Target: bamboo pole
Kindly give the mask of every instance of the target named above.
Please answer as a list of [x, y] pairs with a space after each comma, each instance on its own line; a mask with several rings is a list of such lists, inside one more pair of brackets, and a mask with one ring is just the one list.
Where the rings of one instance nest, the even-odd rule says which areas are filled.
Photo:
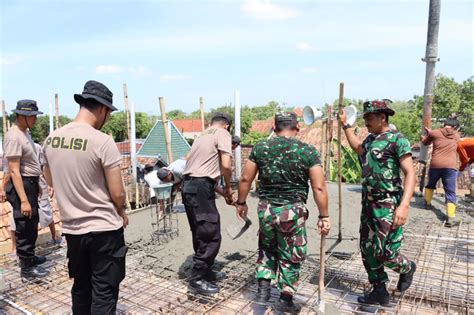
[[169, 165], [173, 160], [173, 155], [172, 151], [171, 144], [170, 132], [168, 126], [168, 122], [165, 110], [164, 98], [163, 97], [159, 97], [159, 101], [161, 114], [162, 120], [165, 136], [166, 145], [167, 149], [168, 161]]
[[131, 139], [130, 119], [129, 102], [127, 84], [125, 83], [123, 84], [124, 100], [124, 113], [126, 118], [127, 134], [127, 138], [129, 141], [130, 146], [131, 144], [130, 138]]
[[327, 118], [327, 127], [326, 131], [327, 133], [326, 140], [327, 138], [326, 147], [326, 168], [325, 172], [328, 179], [331, 177], [331, 154], [332, 150], [333, 130], [333, 109], [332, 105], [328, 105]]
[[58, 94], [55, 94], [55, 129], [59, 129], [60, 126], [59, 121], [59, 103]]
[[321, 139], [322, 137], [321, 144], [321, 152], [323, 171], [324, 175], [326, 175], [325, 170], [326, 172], [326, 159], [327, 133], [327, 122], [328, 121], [324, 120], [322, 122]]
[[[342, 160], [341, 155], [342, 145], [341, 141], [342, 137], [342, 124], [338, 118], [338, 132], [337, 136], [338, 138], [338, 148], [337, 152], [338, 164], [338, 199], [339, 219], [338, 228], [339, 226], [338, 238], [338, 242], [342, 242]], [[339, 91], [339, 100], [338, 109], [340, 115], [344, 109], [343, 110], [344, 92], [344, 83], [341, 81]]]
[[205, 129], [204, 111], [203, 97], [200, 97], [199, 102], [200, 100], [200, 109], [201, 123], [202, 131], [206, 130]]
[[7, 121], [7, 117], [5, 109], [5, 103], [3, 99], [1, 102], [2, 117], [3, 119], [2, 121], [3, 135], [5, 135], [8, 129]]

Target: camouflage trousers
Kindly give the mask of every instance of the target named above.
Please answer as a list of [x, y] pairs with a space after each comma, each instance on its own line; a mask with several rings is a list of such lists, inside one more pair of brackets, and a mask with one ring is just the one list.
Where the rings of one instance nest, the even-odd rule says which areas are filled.
[[307, 240], [305, 222], [308, 216], [308, 211], [303, 203], [296, 203], [278, 207], [272, 206], [268, 202], [261, 200], [258, 205], [259, 229], [259, 253], [256, 270], [256, 278], [273, 280], [278, 276], [277, 282], [280, 291], [293, 295], [296, 291], [298, 283], [301, 264], [306, 257], [307, 251]]
[[388, 267], [398, 273], [407, 273], [410, 269], [410, 261], [404, 256], [399, 253], [400, 248], [403, 237], [403, 227], [401, 226], [392, 230], [392, 225], [394, 216], [394, 212], [400, 202], [401, 195], [393, 195], [375, 196], [367, 192], [363, 192], [360, 232], [360, 247], [364, 266], [368, 274], [369, 282], [373, 284], [387, 282], [388, 278], [387, 274], [384, 270], [384, 267]]

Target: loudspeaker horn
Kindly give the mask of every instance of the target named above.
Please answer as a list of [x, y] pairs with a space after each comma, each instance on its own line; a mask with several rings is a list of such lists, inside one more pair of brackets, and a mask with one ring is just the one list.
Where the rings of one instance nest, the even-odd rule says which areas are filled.
[[[306, 106], [303, 110], [303, 120], [306, 125], [310, 125], [319, 120], [326, 118], [322, 111], [313, 106]], [[350, 105], [344, 108], [345, 113], [346, 111], [347, 121], [348, 124], [353, 125], [359, 115], [357, 109], [354, 105]], [[334, 119], [337, 119], [337, 111], [334, 111], [333, 114]]]

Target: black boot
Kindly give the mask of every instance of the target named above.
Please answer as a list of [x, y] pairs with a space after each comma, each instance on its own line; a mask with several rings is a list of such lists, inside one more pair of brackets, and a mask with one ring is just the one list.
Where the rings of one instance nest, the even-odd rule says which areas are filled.
[[21, 273], [21, 277], [29, 279], [40, 278], [46, 277], [49, 273], [49, 271], [48, 271], [43, 268], [39, 266], [35, 265], [35, 261], [34, 258], [30, 258], [32, 259], [21, 259], [20, 262]]
[[374, 284], [374, 287], [372, 291], [368, 294], [357, 299], [359, 303], [368, 304], [379, 304], [383, 306], [388, 306], [390, 302], [390, 297], [388, 291], [387, 291], [385, 283], [380, 283], [378, 284]]
[[48, 259], [44, 256], [34, 256], [33, 260], [33, 264], [36, 265], [40, 265], [46, 262], [47, 260]]
[[280, 295], [280, 299], [275, 303], [273, 307], [276, 312], [281, 313], [285, 313], [296, 314], [300, 312], [301, 308], [301, 306], [293, 302], [293, 296], [289, 294], [285, 294], [281, 293]]
[[256, 304], [265, 305], [269, 300], [271, 296], [271, 288], [270, 286], [271, 280], [265, 279], [258, 279], [258, 289], [256, 297], [254, 301]]
[[399, 280], [397, 285], [397, 289], [401, 292], [405, 291], [411, 286], [414, 274], [416, 270], [416, 266], [415, 262], [411, 261], [410, 263], [411, 267], [409, 271], [408, 272], [404, 274], [400, 274]]
[[206, 295], [210, 295], [219, 293], [219, 287], [216, 285], [212, 283], [207, 281], [203, 278], [197, 278], [189, 281], [189, 285], [199, 293], [202, 294]]
[[211, 282], [215, 281], [219, 281], [225, 279], [226, 277], [226, 273], [221, 271], [216, 271], [210, 270], [205, 274], [204, 279], [207, 281], [211, 281]]

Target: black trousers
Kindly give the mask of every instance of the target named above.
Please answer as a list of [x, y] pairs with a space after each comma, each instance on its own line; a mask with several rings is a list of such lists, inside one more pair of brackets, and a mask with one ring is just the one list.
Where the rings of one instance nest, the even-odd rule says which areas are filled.
[[125, 244], [123, 227], [118, 230], [103, 232], [95, 232], [79, 235], [65, 234], [68, 248], [67, 252], [68, 262], [69, 276], [75, 279], [71, 290], [73, 314], [115, 314], [119, 291], [120, 282], [125, 278], [125, 258], [128, 247]]
[[13, 215], [16, 227], [17, 256], [19, 257], [21, 266], [24, 267], [28, 267], [32, 265], [35, 254], [35, 245], [38, 234], [38, 224], [39, 220], [38, 209], [38, 200], [39, 188], [38, 183], [39, 177], [22, 177], [24, 189], [28, 200], [32, 210], [32, 217], [30, 218], [24, 216], [21, 212], [21, 201], [14, 187], [12, 180], [7, 184], [5, 191], [6, 191], [7, 199], [10, 203], [13, 209]]
[[219, 251], [221, 242], [220, 217], [215, 202], [215, 194], [214, 189], [215, 185], [215, 181], [209, 178], [185, 177], [182, 190], [182, 197], [192, 234], [193, 248], [195, 253], [193, 257], [194, 266], [193, 267], [193, 274], [196, 276], [201, 276], [208, 272], [213, 264]]

